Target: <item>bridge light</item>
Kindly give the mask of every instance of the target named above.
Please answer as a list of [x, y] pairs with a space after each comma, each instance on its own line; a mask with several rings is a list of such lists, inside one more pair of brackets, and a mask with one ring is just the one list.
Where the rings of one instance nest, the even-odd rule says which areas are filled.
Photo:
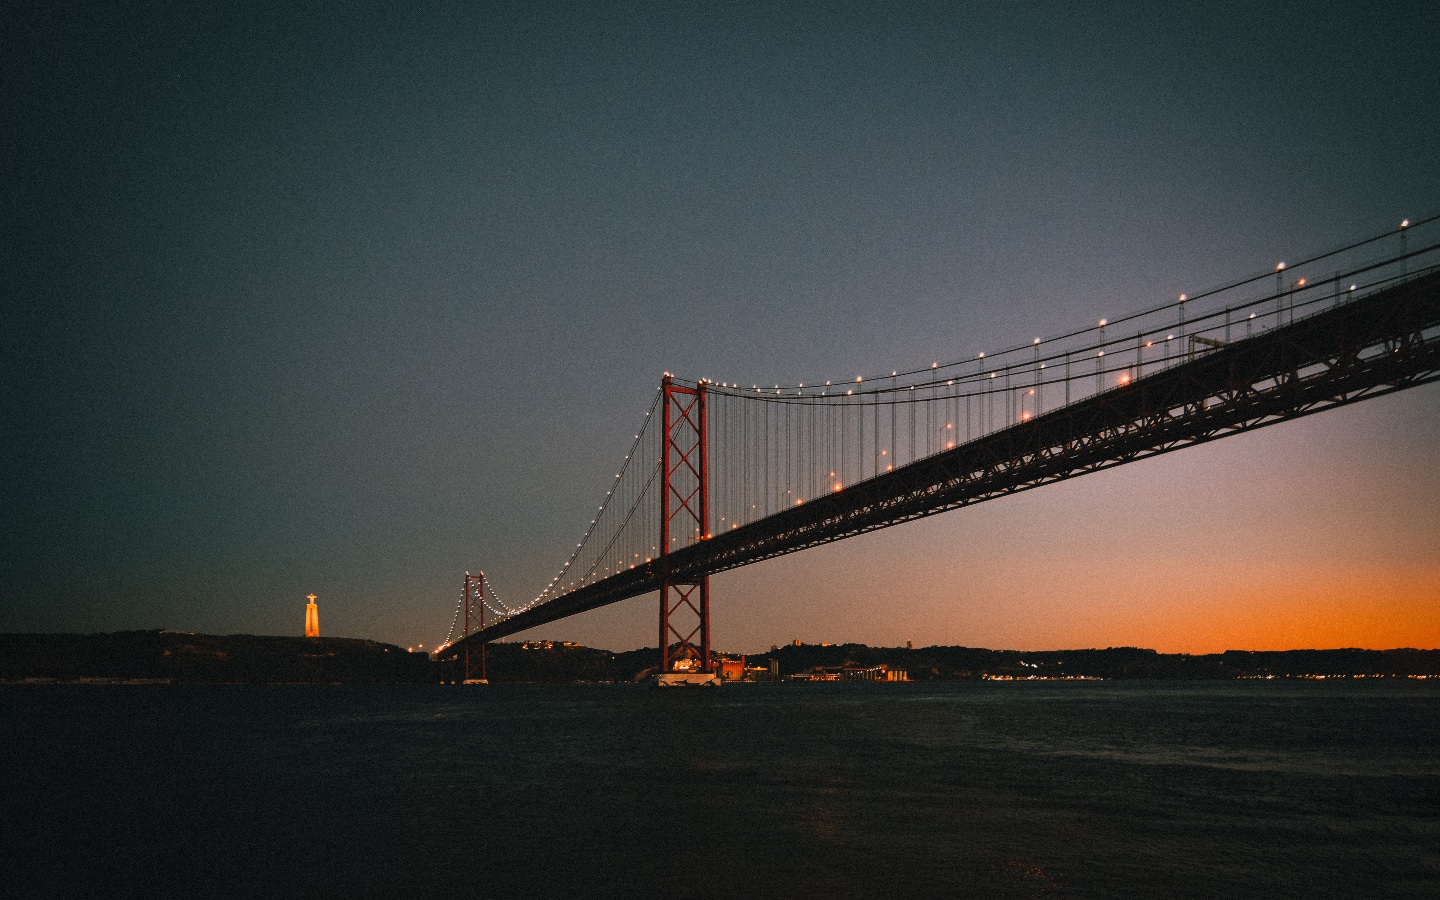
[[1033, 344], [1038, 346], [1041, 342], [1041, 338], [1037, 337], [1033, 339]]
[[1296, 287], [1301, 287], [1305, 286], [1306, 282], [1306, 278], [1300, 278], [1296, 283]]
[[985, 353], [983, 352], [978, 353], [978, 354], [977, 358], [982, 359], [985, 357]]
[[1400, 228], [1403, 229], [1409, 226], [1408, 218], [1403, 220], [1400, 224]]
[[1185, 293], [1181, 293], [1178, 298], [1178, 302], [1183, 303], [1187, 301], [1187, 296]]
[[1097, 327], [1104, 328], [1107, 324], [1107, 320], [1103, 318], [1099, 320]]
[[1283, 261], [1278, 263], [1276, 267], [1276, 271], [1282, 271], [1287, 267]]
[[842, 485], [840, 482], [836, 482], [833, 486], [833, 491], [837, 492], [842, 490]]
[[[1348, 291], [1352, 291], [1356, 290], [1357, 285], [1353, 284], [1349, 286]], [[1253, 319], [1253, 315], [1252, 313], [1252, 317]]]

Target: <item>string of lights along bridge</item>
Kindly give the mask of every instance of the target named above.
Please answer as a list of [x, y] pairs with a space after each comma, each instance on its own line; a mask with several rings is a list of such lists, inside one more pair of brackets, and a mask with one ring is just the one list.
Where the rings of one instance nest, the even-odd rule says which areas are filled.
[[[679, 683], [704, 682], [709, 674], [708, 575], [770, 557], [1435, 379], [1440, 371], [1440, 216], [1397, 226], [1337, 249], [1271, 264], [1260, 272], [1210, 290], [1177, 294], [1141, 311], [1101, 317], [1064, 333], [886, 372], [864, 372], [786, 383], [664, 376], [590, 523], [544, 590], [522, 603], [507, 603], [482, 576], [470, 576], [440, 656], [618, 600], [660, 591], [660, 674]], [[493, 615], [490, 625], [479, 626], [483, 608]]]

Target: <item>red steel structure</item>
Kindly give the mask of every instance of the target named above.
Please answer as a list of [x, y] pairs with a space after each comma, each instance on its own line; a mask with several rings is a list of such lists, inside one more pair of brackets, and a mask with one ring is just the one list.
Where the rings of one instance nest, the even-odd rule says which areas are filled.
[[711, 673], [708, 574], [697, 577], [672, 577], [667, 560], [674, 551], [709, 538], [708, 444], [706, 426], [706, 383], [702, 381], [693, 388], [675, 384], [667, 372], [662, 383], [662, 451], [661, 568], [659, 631], [662, 675], [682, 671]]
[[[483, 572], [477, 575], [472, 575], [467, 571], [465, 575], [462, 602], [464, 613], [464, 636], [471, 634], [470, 623], [470, 611], [472, 604], [478, 601], [479, 630], [485, 629], [484, 577]], [[463, 681], [468, 682], [476, 680], [472, 665], [470, 642], [465, 642], [463, 658]], [[479, 647], [479, 680], [487, 680], [486, 666], [487, 658], [486, 646], [483, 642]]]

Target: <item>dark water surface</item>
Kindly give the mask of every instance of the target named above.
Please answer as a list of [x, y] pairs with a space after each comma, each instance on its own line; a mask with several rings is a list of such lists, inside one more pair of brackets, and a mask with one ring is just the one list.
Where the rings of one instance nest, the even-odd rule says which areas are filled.
[[718, 691], [664, 691], [628, 686], [305, 687], [0, 686], [0, 771], [5, 772], [0, 892], [8, 896], [383, 897], [1440, 897], [1440, 683], [1227, 682], [728, 686]]

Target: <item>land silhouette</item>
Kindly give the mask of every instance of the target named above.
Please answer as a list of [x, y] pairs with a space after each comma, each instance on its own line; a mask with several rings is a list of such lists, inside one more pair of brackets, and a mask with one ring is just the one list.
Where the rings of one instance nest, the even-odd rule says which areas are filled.
[[[1212, 654], [1164, 654], [1136, 647], [1042, 651], [996, 650], [955, 646], [887, 648], [855, 644], [790, 643], [756, 655], [717, 654], [753, 682], [886, 668], [903, 672], [907, 681], [947, 681], [1004, 679], [1197, 680], [1279, 678], [1440, 678], [1440, 650], [1402, 649], [1377, 650], [1357, 649], [1266, 651], [1233, 650]], [[361, 639], [242, 635], [219, 636], [159, 630], [94, 634], [0, 634], [0, 682], [343, 683], [353, 684], [434, 683], [464, 678], [457, 665], [393, 645]], [[492, 683], [640, 682], [653, 675], [658, 655], [656, 647], [618, 652], [561, 642], [529, 641], [488, 645], [486, 674]], [[472, 653], [472, 668], [478, 672], [477, 648]]]

